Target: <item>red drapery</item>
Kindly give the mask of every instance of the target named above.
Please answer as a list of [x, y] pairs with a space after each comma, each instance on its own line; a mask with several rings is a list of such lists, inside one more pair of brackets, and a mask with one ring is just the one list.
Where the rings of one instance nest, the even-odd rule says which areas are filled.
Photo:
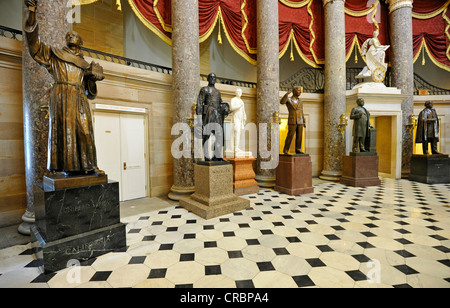
[[418, 60], [422, 54], [422, 65], [426, 63], [425, 53], [429, 56], [433, 63], [442, 68], [450, 72], [450, 14], [449, 9], [450, 1], [436, 0], [415, 0], [413, 7], [413, 43], [414, 61]]
[[[279, 46], [280, 58], [289, 51], [291, 59], [295, 58], [294, 49], [309, 66], [317, 67], [324, 62], [324, 36], [323, 5], [321, 0], [279, 0]], [[256, 0], [199, 0], [199, 28], [200, 42], [205, 41], [218, 26], [220, 42], [224, 35], [235, 51], [252, 64], [256, 64], [257, 57], [256, 52]], [[437, 66], [450, 71], [450, 13], [448, 9], [450, 0], [415, 0], [413, 10], [413, 26], [414, 60], [418, 59], [420, 55], [426, 52]], [[389, 45], [389, 32], [388, 8], [386, 3], [375, 0], [345, 0], [346, 41], [346, 52], [348, 61], [355, 47], [359, 51], [364, 41], [373, 36], [373, 31], [378, 28], [380, 44]], [[128, 0], [136, 16], [149, 28], [167, 43], [171, 45], [171, 0]], [[386, 54], [386, 60], [389, 61], [389, 48]]]

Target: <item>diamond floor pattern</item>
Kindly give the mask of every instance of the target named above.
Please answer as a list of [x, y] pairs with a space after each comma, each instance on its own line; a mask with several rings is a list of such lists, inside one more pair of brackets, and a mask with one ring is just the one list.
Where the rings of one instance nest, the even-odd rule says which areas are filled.
[[314, 185], [315, 193], [294, 197], [271, 190], [261, 190], [258, 194], [243, 196], [251, 201], [251, 209], [213, 219], [204, 220], [178, 206], [121, 219], [127, 226], [127, 252], [110, 253], [81, 264], [77, 279], [71, 279], [71, 268], [47, 275], [40, 274], [29, 245], [20, 245], [0, 250], [0, 287], [177, 287], [212, 288], [271, 287], [284, 288], [311, 287], [450, 287], [450, 184], [430, 185], [409, 181], [384, 178], [378, 187], [356, 188], [329, 182]]

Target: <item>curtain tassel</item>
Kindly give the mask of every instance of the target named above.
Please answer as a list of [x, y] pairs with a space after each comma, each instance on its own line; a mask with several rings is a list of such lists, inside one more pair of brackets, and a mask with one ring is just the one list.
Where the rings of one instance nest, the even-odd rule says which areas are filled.
[[222, 45], [222, 39], [221, 32], [220, 28], [221, 30], [220, 22], [220, 18], [218, 21], [218, 26], [219, 30], [218, 35], [218, 39], [217, 39], [219, 44]]
[[290, 57], [290, 61], [293, 62], [295, 61], [293, 50], [293, 45], [294, 43], [292, 38], [291, 40], [291, 46]]
[[423, 48], [422, 53], [422, 66], [425, 66], [426, 61], [425, 60], [425, 48]]
[[355, 56], [354, 63], [357, 64], [358, 62], [358, 47], [355, 43]]
[[116, 7], [118, 11], [122, 11], [121, 2], [120, 0], [116, 0]]

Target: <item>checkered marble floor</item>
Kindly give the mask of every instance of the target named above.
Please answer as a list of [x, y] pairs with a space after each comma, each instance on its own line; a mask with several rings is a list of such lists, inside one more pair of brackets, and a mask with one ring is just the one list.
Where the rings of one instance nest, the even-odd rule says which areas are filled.
[[314, 185], [315, 193], [293, 197], [271, 190], [262, 190], [257, 194], [244, 196], [251, 201], [251, 209], [209, 220], [204, 220], [178, 206], [171, 207], [122, 219], [127, 225], [127, 251], [103, 255], [86, 263], [48, 275], [40, 274], [28, 244], [0, 250], [0, 287], [178, 287], [211, 288], [270, 287], [285, 288], [310, 287], [450, 287], [450, 184], [428, 185], [421, 183], [383, 178], [380, 187], [356, 188], [329, 182]]

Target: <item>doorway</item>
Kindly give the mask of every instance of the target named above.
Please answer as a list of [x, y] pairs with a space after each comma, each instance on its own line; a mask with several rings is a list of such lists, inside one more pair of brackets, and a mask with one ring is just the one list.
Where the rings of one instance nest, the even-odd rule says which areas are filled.
[[146, 148], [145, 119], [145, 114], [136, 114], [109, 112], [94, 111], [94, 131], [96, 143], [98, 166], [105, 171], [109, 179], [115, 181], [119, 182], [120, 201], [124, 201], [146, 197], [147, 195], [147, 171], [146, 160], [147, 152]]

